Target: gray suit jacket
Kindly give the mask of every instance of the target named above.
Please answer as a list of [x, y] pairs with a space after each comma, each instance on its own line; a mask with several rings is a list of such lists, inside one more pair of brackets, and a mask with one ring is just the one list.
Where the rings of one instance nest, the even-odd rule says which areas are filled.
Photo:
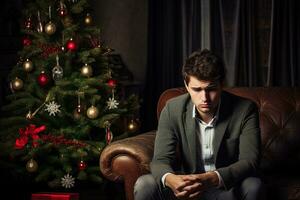
[[[256, 105], [251, 101], [231, 94], [223, 91], [221, 95], [221, 103], [219, 113], [219, 117], [216, 123], [215, 135], [213, 143], [214, 153], [214, 160], [216, 168], [223, 180], [225, 188], [229, 189], [246, 177], [255, 175], [259, 163], [261, 142], [260, 137], [259, 119]], [[188, 174], [201, 173], [197, 163], [201, 158], [197, 153], [197, 148], [201, 148], [197, 142], [198, 138], [196, 134], [196, 121], [192, 116], [193, 103], [190, 98], [189, 94], [185, 94], [168, 101], [161, 113], [159, 121], [158, 129], [155, 141], [154, 154], [151, 164], [151, 172], [160, 185], [162, 177], [166, 172]]]

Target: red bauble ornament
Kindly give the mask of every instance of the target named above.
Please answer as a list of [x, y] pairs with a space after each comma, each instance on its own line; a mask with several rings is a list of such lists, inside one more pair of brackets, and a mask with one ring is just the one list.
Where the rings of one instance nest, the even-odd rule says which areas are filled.
[[24, 37], [22, 40], [23, 46], [27, 46], [31, 45], [32, 41], [27, 37]]
[[65, 17], [67, 15], [67, 11], [66, 6], [63, 1], [60, 1], [60, 4], [58, 10], [59, 14], [61, 17]]
[[61, 9], [59, 9], [59, 14], [61, 17], [65, 17], [67, 14], [67, 10], [63, 8]]
[[106, 136], [105, 134], [106, 143], [109, 144], [112, 142], [113, 138], [113, 134], [108, 126], [106, 129]]
[[24, 25], [26, 29], [32, 29], [32, 24], [33, 26], [32, 21], [30, 16], [25, 22]]
[[87, 165], [82, 159], [78, 164], [79, 171], [80, 170], [85, 170], [87, 166]]
[[40, 75], [38, 77], [38, 82], [40, 86], [44, 86], [48, 84], [49, 80], [49, 78], [47, 74], [43, 71], [42, 71]]
[[67, 41], [66, 46], [67, 50], [71, 51], [75, 51], [77, 49], [77, 45], [72, 38], [71, 39]]
[[116, 87], [117, 81], [114, 79], [109, 79], [107, 82], [108, 85], [113, 88]]

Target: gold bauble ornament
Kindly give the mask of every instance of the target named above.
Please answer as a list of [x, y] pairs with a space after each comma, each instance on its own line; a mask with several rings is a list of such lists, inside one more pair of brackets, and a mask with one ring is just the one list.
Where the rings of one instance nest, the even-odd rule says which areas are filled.
[[82, 116], [82, 112], [78, 112], [78, 108], [76, 108], [75, 110], [74, 108], [73, 115], [73, 116], [75, 120], [79, 120]]
[[33, 67], [33, 63], [28, 59], [26, 59], [26, 60], [23, 64], [23, 69], [27, 72], [28, 72], [32, 71]]
[[87, 111], [87, 115], [90, 119], [94, 119], [98, 117], [99, 111], [97, 107], [93, 106], [92, 106], [88, 108]]
[[23, 88], [23, 81], [17, 77], [16, 77], [14, 81], [13, 79], [12, 83], [11, 81], [12, 87], [14, 90], [19, 90]]
[[79, 104], [78, 103], [76, 110], [78, 113], [82, 113], [83, 111], [83, 106]]
[[81, 113], [78, 113], [76, 109], [75, 109], [73, 113], [73, 117], [75, 120], [79, 120], [81, 117]]
[[84, 76], [88, 77], [92, 76], [93, 70], [91, 66], [87, 64], [85, 64], [81, 69], [81, 74]]
[[138, 124], [135, 120], [131, 120], [128, 124], [128, 130], [131, 132], [136, 132], [138, 129]]
[[84, 21], [86, 25], [91, 25], [92, 23], [92, 18], [88, 12], [84, 20]]
[[32, 173], [33, 172], [37, 171], [38, 167], [38, 166], [37, 162], [33, 159], [31, 159], [27, 162], [26, 167], [27, 171]]
[[45, 25], [45, 32], [49, 35], [51, 35], [55, 33], [56, 29], [56, 28], [55, 24], [50, 21]]

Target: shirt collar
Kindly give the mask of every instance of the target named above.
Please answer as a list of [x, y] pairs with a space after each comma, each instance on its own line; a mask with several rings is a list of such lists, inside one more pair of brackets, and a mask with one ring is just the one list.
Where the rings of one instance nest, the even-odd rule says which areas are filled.
[[221, 104], [221, 98], [220, 101], [219, 101], [217, 110], [214, 116], [210, 122], [209, 123], [205, 123], [204, 120], [203, 122], [199, 115], [199, 113], [198, 113], [195, 105], [193, 105], [192, 113], [192, 117], [198, 120], [200, 123], [208, 125], [215, 125], [215, 124], [217, 121], [219, 117], [219, 112]]

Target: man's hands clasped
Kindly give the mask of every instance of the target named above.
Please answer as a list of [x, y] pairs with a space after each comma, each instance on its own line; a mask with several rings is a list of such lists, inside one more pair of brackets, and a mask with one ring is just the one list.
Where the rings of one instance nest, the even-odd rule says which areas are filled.
[[202, 193], [209, 188], [218, 186], [219, 182], [219, 180], [218, 175], [214, 172], [207, 172], [205, 173], [200, 174], [180, 175], [170, 174], [166, 176], [165, 181], [165, 186], [169, 187], [174, 193], [177, 198], [183, 200], [190, 200], [195, 199], [201, 196]]

